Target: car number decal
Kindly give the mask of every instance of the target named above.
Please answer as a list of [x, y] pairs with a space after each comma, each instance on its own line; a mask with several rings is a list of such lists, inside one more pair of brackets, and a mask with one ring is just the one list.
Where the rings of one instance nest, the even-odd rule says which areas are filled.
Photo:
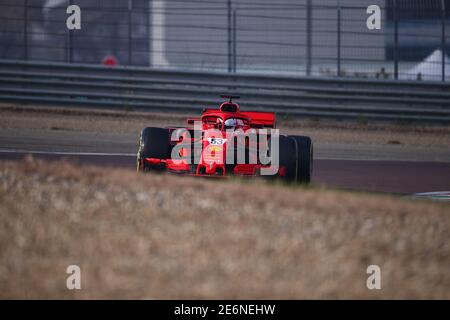
[[208, 142], [212, 145], [222, 145], [226, 143], [226, 139], [220, 138], [207, 138]]

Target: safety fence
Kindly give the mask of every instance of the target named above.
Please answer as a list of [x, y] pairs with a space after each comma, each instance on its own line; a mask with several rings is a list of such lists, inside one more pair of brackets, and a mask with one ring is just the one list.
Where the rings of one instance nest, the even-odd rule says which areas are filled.
[[[450, 51], [450, 0], [260, 0], [256, 1], [244, 0], [113, 0], [1, 0], [0, 5], [0, 59], [12, 59], [90, 64], [100, 64], [108, 60], [121, 65], [171, 69], [206, 70], [303, 76], [375, 79], [385, 79], [446, 81], [450, 80], [450, 61], [448, 55]], [[67, 7], [74, 4], [80, 7], [81, 13], [81, 29], [69, 30], [66, 25], [68, 17]], [[367, 27], [367, 8], [373, 4], [380, 8], [381, 27], [372, 30]]]
[[450, 123], [450, 83], [428, 81], [424, 82], [393, 80], [344, 79], [333, 77], [324, 77], [272, 76], [242, 73], [187, 71], [172, 70], [142, 67], [111, 67], [82, 64], [52, 63], [44, 63], [4, 60], [0, 60], [0, 101], [63, 106], [93, 106], [110, 108], [133, 109], [170, 112], [175, 110], [188, 112], [193, 111], [198, 112], [204, 108], [216, 106], [220, 101], [220, 94], [238, 94], [242, 97], [240, 102], [243, 109], [248, 110], [275, 111], [280, 115], [310, 117], [321, 117], [432, 122]]

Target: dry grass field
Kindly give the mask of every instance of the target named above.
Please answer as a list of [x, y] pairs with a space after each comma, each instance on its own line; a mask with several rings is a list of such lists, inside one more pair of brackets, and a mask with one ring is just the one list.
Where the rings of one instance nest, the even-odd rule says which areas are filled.
[[[21, 162], [0, 162], [0, 298], [135, 298], [139, 299], [218, 298], [450, 298], [450, 205], [390, 196], [355, 193], [318, 188], [296, 187], [258, 181], [222, 181], [165, 175], [140, 175], [128, 170], [82, 166], [65, 162], [48, 163], [29, 158]], [[82, 290], [66, 290], [66, 267], [72, 264], [80, 265], [82, 275]], [[371, 263], [381, 266], [382, 289], [370, 291], [366, 287], [366, 269]]]
[[[200, 114], [164, 113], [158, 113], [94, 109], [22, 106], [9, 104], [0, 104], [0, 128], [7, 128], [31, 130], [86, 132], [94, 134], [114, 133], [119, 134], [133, 134], [137, 136], [141, 129], [147, 126], [157, 126], [186, 125], [187, 116], [193, 117]], [[357, 121], [343, 121], [316, 119], [287, 118], [282, 116], [277, 116], [277, 125], [284, 134], [299, 134], [311, 136], [316, 143], [332, 143], [379, 146], [392, 145], [416, 148], [450, 148], [450, 127], [443, 125], [425, 125], [414, 123], [373, 122]]]

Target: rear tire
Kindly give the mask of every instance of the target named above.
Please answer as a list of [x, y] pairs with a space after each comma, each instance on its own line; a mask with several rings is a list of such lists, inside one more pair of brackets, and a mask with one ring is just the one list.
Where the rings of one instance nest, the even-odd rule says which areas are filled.
[[165, 159], [170, 158], [169, 131], [168, 129], [148, 127], [141, 131], [141, 133], [138, 144], [137, 163], [137, 171], [147, 171], [152, 170], [160, 171], [162, 170], [161, 166], [156, 167], [154, 166], [150, 166], [144, 162], [144, 158]]

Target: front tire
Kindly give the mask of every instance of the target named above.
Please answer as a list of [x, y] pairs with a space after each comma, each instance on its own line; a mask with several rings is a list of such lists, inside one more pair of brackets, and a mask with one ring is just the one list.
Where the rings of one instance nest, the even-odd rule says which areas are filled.
[[280, 136], [279, 144], [280, 166], [285, 169], [284, 179], [289, 182], [296, 182], [304, 184], [309, 184], [312, 176], [313, 162], [313, 145], [311, 139], [306, 136]]
[[296, 181], [296, 158], [294, 155], [296, 152], [294, 141], [287, 136], [279, 135], [279, 166], [284, 168], [284, 174], [283, 179], [289, 182], [292, 182]]
[[296, 153], [296, 180], [300, 183], [309, 184], [311, 180], [313, 167], [313, 145], [310, 137], [304, 136], [289, 136], [294, 142]]
[[151, 127], [147, 127], [141, 131], [140, 137], [138, 142], [137, 165], [137, 170], [140, 171], [150, 171], [148, 170], [160, 171], [162, 170], [161, 166], [155, 167], [156, 166], [151, 166], [145, 163], [143, 159], [148, 158], [159, 159], [161, 160], [170, 158], [169, 133], [169, 129]]

